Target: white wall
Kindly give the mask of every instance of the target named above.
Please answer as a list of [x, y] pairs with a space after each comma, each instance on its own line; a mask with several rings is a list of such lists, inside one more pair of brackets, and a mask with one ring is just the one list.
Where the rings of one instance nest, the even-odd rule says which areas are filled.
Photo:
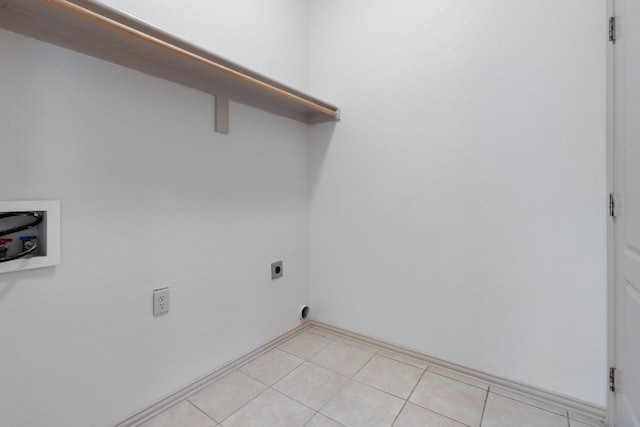
[[[311, 127], [311, 183], [308, 179], [308, 128], [304, 125], [232, 103], [230, 136], [213, 133], [213, 97], [0, 30], [1, 195], [2, 199], [59, 199], [62, 203], [62, 264], [56, 268], [0, 275], [0, 385], [0, 410], [2, 425], [109, 426], [252, 348], [298, 325], [295, 309], [309, 297], [309, 185], [313, 199], [311, 218], [313, 316], [319, 320], [390, 341], [474, 368], [600, 404], [604, 404], [605, 319], [604, 222], [604, 12], [599, 0], [516, 2], [409, 1], [349, 0], [298, 1], [189, 2], [184, 8], [167, 1], [102, 0], [177, 35], [298, 88], [306, 89], [308, 64], [311, 92], [343, 107], [343, 122]], [[158, 319], [151, 316], [151, 289], [171, 286], [171, 313]], [[287, 275], [275, 284], [268, 279], [268, 264], [284, 258]], [[307, 64], [307, 11], [310, 17], [310, 60]]]
[[320, 124], [312, 128], [311, 294], [313, 315], [317, 320], [396, 343], [462, 365], [598, 404], [605, 404], [605, 34], [605, 3], [599, 0], [532, 1], [370, 0], [314, 0], [310, 1], [310, 91], [341, 106], [344, 120], [336, 126]]
[[308, 82], [308, 40], [307, 36], [308, 22], [308, 2], [304, 0], [239, 0], [227, 1], [195, 0], [182, 0], [178, 3], [174, 0], [98, 0], [96, 1], [143, 20], [165, 31], [211, 51], [223, 57], [297, 89], [306, 90]]
[[[306, 125], [231, 103], [231, 134], [227, 137], [213, 132], [213, 97], [138, 73], [0, 30], [0, 99], [2, 171], [0, 194], [3, 200], [61, 199], [62, 229], [62, 264], [54, 268], [0, 275], [0, 424], [4, 426], [110, 426], [229, 361], [298, 325], [297, 308], [308, 301], [309, 217], [308, 192], [308, 130]], [[290, 8], [290, 2], [280, 2], [267, 18], [259, 9], [260, 19], [283, 31], [260, 34], [261, 43], [286, 45], [291, 40], [306, 40], [306, 28], [286, 27], [292, 13], [304, 22], [307, 8]], [[306, 81], [305, 60], [295, 51], [280, 51], [280, 74], [296, 82]], [[166, 286], [171, 287], [171, 311], [162, 317], [152, 317], [152, 289]], [[270, 281], [270, 262], [284, 259], [286, 276], [275, 282]], [[250, 53], [255, 40], [237, 38], [229, 51]], [[215, 29], [234, 24], [214, 15], [205, 19]], [[243, 15], [256, 22], [259, 17]]]

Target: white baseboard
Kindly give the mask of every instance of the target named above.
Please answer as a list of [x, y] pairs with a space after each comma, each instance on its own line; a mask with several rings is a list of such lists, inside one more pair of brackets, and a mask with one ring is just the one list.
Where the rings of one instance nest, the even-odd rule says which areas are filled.
[[310, 321], [312, 326], [349, 338], [355, 339], [369, 344], [409, 356], [429, 364], [439, 366], [473, 378], [491, 385], [498, 386], [532, 398], [563, 407], [570, 411], [585, 415], [601, 421], [605, 421], [606, 413], [606, 408], [583, 401], [564, 395], [510, 380], [433, 357], [400, 346], [365, 336], [316, 321]]
[[113, 427], [133, 427], [145, 422], [220, 378], [230, 372], [260, 356], [279, 345], [293, 336], [311, 327], [310, 323], [304, 323], [298, 327], [262, 345], [257, 348], [192, 382], [175, 392], [163, 398], [150, 406], [118, 423]]
[[425, 362], [430, 365], [435, 365], [473, 378], [491, 385], [496, 386], [545, 402], [565, 408], [569, 411], [584, 415], [604, 422], [606, 414], [605, 408], [567, 396], [516, 382], [452, 363], [433, 357], [393, 344], [358, 334], [336, 327], [312, 320], [274, 339], [196, 380], [177, 391], [115, 425], [114, 427], [134, 427], [148, 420], [220, 378], [231, 371], [238, 368], [260, 356], [279, 345], [283, 342], [311, 327], [322, 329], [335, 335], [357, 340], [377, 347], [393, 351]]

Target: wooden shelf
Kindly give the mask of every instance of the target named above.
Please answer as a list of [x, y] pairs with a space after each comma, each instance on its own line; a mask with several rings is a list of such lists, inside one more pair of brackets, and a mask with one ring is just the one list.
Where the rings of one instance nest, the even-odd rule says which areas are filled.
[[225, 109], [228, 99], [306, 123], [315, 123], [339, 120], [339, 108], [291, 88], [168, 34], [148, 24], [122, 13], [86, 0], [3, 0], [0, 9], [0, 27], [17, 33], [114, 63], [214, 95], [217, 99], [216, 125], [220, 132], [226, 133], [226, 120], [228, 113]]

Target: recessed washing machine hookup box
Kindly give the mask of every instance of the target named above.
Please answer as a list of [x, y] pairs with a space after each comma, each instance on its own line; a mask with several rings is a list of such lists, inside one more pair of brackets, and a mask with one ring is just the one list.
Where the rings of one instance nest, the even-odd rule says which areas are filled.
[[0, 273], [12, 272], [58, 265], [60, 261], [60, 201], [0, 201]]

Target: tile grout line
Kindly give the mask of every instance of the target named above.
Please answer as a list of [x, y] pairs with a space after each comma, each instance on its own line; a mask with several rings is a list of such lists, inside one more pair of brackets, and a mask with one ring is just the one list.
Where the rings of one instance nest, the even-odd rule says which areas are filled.
[[[493, 392], [491, 392], [491, 393], [510, 400], [524, 404], [537, 409], [545, 411], [558, 416], [564, 416], [558, 413], [530, 403], [511, 397], [503, 395], [499, 393]], [[562, 408], [558, 409], [562, 409], [566, 411], [566, 409]], [[541, 402], [544, 403], [546, 402]]]
[[[365, 344], [367, 349], [362, 348], [345, 341], [349, 340], [356, 344], [357, 340], [350, 338], [339, 340], [340, 336], [332, 338], [305, 329], [287, 340], [283, 344], [306, 332], [329, 341], [307, 358], [290, 352], [277, 346], [272, 351], [276, 349], [303, 361], [269, 385], [240, 370], [254, 359], [236, 368], [235, 371], [244, 374], [265, 386], [264, 390], [224, 418], [226, 420], [243, 409], [269, 389], [288, 399], [310, 409], [313, 413], [303, 425], [307, 425], [315, 416], [321, 415], [341, 425], [343, 424], [320, 412], [326, 405], [352, 381], [356, 382], [393, 397], [403, 400], [402, 406], [396, 415], [391, 425], [395, 424], [408, 403], [414, 403], [409, 400], [424, 377], [428, 372], [477, 389], [486, 390], [485, 399], [482, 410], [479, 427], [483, 424], [489, 396], [493, 393], [504, 398], [556, 415], [563, 416], [557, 413], [521, 400], [494, 392], [488, 384], [486, 389], [431, 370], [434, 366], [430, 364], [425, 368], [421, 368], [406, 362], [398, 360], [380, 353], [383, 349]], [[327, 399], [317, 410], [274, 388], [274, 385], [306, 363], [328, 370], [349, 380]], [[407, 366], [422, 369], [422, 373], [406, 399], [400, 397], [374, 386], [358, 380], [356, 376], [367, 366], [376, 355], [388, 360], [400, 363]], [[366, 361], [352, 375], [348, 376], [313, 362], [311, 359], [335, 342], [340, 343], [361, 351], [372, 352]], [[219, 423], [187, 398], [186, 397], [187, 402], [214, 422]], [[417, 406], [461, 424], [459, 421], [422, 406]], [[568, 427], [571, 427], [569, 411], [563, 408]]]
[[574, 421], [578, 423], [583, 424], [589, 427], [604, 427], [609, 425], [601, 421], [598, 421], [592, 417], [587, 415], [584, 415], [585, 418], [581, 419], [576, 418], [571, 416], [571, 411], [567, 409], [567, 417], [569, 421], [569, 427], [572, 425], [571, 421]]
[[428, 368], [428, 365], [423, 371], [420, 377], [412, 389], [407, 398], [408, 399], [405, 399], [403, 404], [399, 411], [396, 415], [391, 425], [392, 426], [396, 423], [398, 418], [406, 406], [409, 401], [410, 398], [414, 392], [420, 382], [424, 376]]
[[278, 349], [288, 354], [296, 357], [301, 358], [306, 361], [307, 359], [298, 355], [295, 354], [291, 352], [286, 350], [287, 349], [279, 348], [278, 346]]
[[379, 350], [376, 354], [377, 356], [396, 362], [401, 363], [408, 366], [419, 369], [426, 370], [429, 368], [422, 368], [403, 361], [391, 358], [391, 357], [386, 356], [383, 354], [379, 354]]
[[374, 351], [374, 353], [376, 353], [381, 350], [379, 347], [375, 346], [365, 343], [360, 343], [358, 344], [362, 344], [362, 346], [368, 348], [366, 349], [350, 343], [348, 342], [350, 341], [357, 344], [359, 342], [354, 339], [342, 337], [338, 338], [342, 338], [342, 340], [336, 339], [334, 340], [346, 345], [364, 351]]
[[411, 403], [421, 408], [438, 415], [442, 417], [452, 421], [465, 427], [473, 427], [456, 419], [452, 418], [451, 417], [438, 412], [432, 409], [426, 408], [420, 405], [410, 402]]
[[[406, 403], [413, 392], [424, 375], [427, 369], [418, 368], [412, 365], [406, 364], [404, 365], [410, 366], [423, 371], [415, 385], [413, 387], [407, 398], [405, 398], [396, 395], [388, 391], [382, 389], [374, 385], [365, 382], [355, 378], [360, 371], [372, 360], [374, 356], [378, 355], [377, 352], [350, 378], [350, 381], [354, 381], [378, 391], [379, 391], [388, 395], [404, 401]], [[403, 363], [403, 362], [388, 358], [388, 359], [396, 362]]]
[[[318, 414], [318, 411], [314, 409], [314, 414], [301, 426], [303, 427], [307, 426], [312, 419]], [[297, 400], [296, 401], [297, 403]]]
[[[371, 359], [376, 353], [377, 355], [378, 350], [371, 355], [371, 356], [363, 365], [357, 372], [350, 377], [345, 376], [330, 369], [314, 363], [310, 361], [308, 362], [320, 367], [321, 367], [344, 377], [348, 378], [348, 381], [333, 394], [329, 397], [325, 403], [318, 409], [318, 413], [341, 391], [347, 386], [352, 379], [353, 381], [355, 376]], [[332, 420], [334, 419], [326, 415], [321, 413], [321, 415], [326, 416]]]
[[248, 401], [246, 402], [237, 409], [230, 414], [226, 416], [223, 420], [218, 423], [221, 424], [235, 414], [245, 407], [251, 402], [266, 392], [269, 388], [270, 387], [266, 387], [264, 390], [259, 393], [254, 397]]
[[[256, 378], [250, 374], [240, 370], [240, 368], [237, 369], [239, 372], [264, 385], [267, 387], [271, 387], [297, 369], [301, 366], [308, 361], [304, 360], [299, 364], [294, 367], [294, 368], [287, 372], [279, 378], [274, 381], [273, 384], [267, 384], [260, 380], [260, 379]], [[242, 365], [245, 366], [247, 365]]]
[[[441, 413], [429, 408], [427, 408], [417, 403], [411, 402], [409, 400], [422, 379], [422, 376], [414, 388], [409, 397], [406, 401], [418, 407], [433, 413], [450, 420], [458, 424], [462, 425], [466, 427], [471, 427], [466, 424], [447, 415]], [[428, 372], [432, 374], [436, 374], [433, 372], [428, 370], [428, 366], [423, 372], [423, 376]], [[469, 385], [464, 383], [462, 384]]]
[[587, 425], [589, 427], [611, 427], [604, 423], [605, 422], [595, 420], [592, 416], [584, 415], [585, 419], [579, 419], [571, 416], [571, 411], [567, 409], [567, 415], [569, 420], [571, 421], [575, 421], [579, 423]]
[[[231, 417], [249, 404], [270, 389], [275, 392], [315, 412], [307, 422], [306, 420], [305, 424], [319, 412], [303, 403], [296, 400], [272, 387], [274, 385], [286, 376], [301, 366], [306, 362], [309, 362], [309, 360], [289, 352], [277, 346], [273, 349], [277, 349], [297, 358], [304, 361], [277, 380], [271, 385], [266, 384], [250, 375], [239, 370], [253, 361], [258, 359], [259, 357], [252, 360], [234, 370], [243, 374], [265, 386], [265, 390], [264, 390], [244, 404], [236, 410], [223, 419], [224, 421]], [[280, 345], [281, 345], [298, 336], [305, 332], [309, 332], [308, 328], [301, 331]], [[317, 351], [319, 352], [335, 340], [327, 337], [316, 334], [313, 334], [330, 340], [331, 341]], [[195, 407], [202, 412], [196, 405], [189, 401]], [[214, 419], [210, 417], [214, 422], [219, 423]], [[222, 420], [219, 424], [222, 425]]]
[[342, 377], [347, 378], [347, 380], [351, 380], [352, 378], [348, 376], [321, 365], [313, 361], [309, 360], [307, 360], [306, 363], [313, 365], [318, 368], [325, 369], [333, 373]]
[[411, 403], [411, 404], [416, 406], [421, 409], [428, 411], [447, 419], [452, 421], [455, 423], [465, 427], [474, 427], [464, 423], [463, 422], [450, 417], [449, 415], [446, 415], [433, 409], [427, 408], [417, 403], [409, 402], [407, 399], [407, 403]]
[[[347, 386], [352, 379], [352, 378], [347, 377], [348, 381], [343, 385], [334, 393], [327, 399], [318, 410], [319, 413], [335, 396]], [[322, 415], [329, 417], [327, 415], [323, 414]], [[324, 368], [327, 369], [329, 368]]]
[[424, 370], [422, 375], [414, 387], [409, 396], [405, 401], [405, 403], [396, 417], [393, 423], [397, 422], [397, 419], [402, 411], [406, 406], [407, 403], [410, 403], [420, 408], [443, 417], [463, 426], [470, 427], [470, 426], [448, 416], [440, 413], [428, 408], [422, 406], [416, 403], [414, 403], [409, 400], [415, 391], [415, 390], [426, 373], [426, 372], [433, 373], [432, 371], [428, 371], [428, 368], [424, 369]]
[[[278, 348], [278, 349], [296, 357], [301, 358], [305, 360], [309, 360], [314, 356], [325, 348], [332, 343], [336, 341], [336, 339], [332, 339], [327, 337], [312, 333], [305, 329], [298, 334], [297, 334], [281, 344], [274, 348]], [[280, 347], [283, 344], [300, 335], [305, 332], [307, 332], [314, 335], [330, 340], [330, 342], [323, 346], [309, 357], [309, 359], [306, 358], [299, 355], [297, 355]]]
[[[349, 337], [336, 336], [336, 338], [331, 338], [307, 329], [299, 333], [308, 332], [317, 336], [332, 340], [304, 361], [319, 367], [323, 368], [349, 379], [350, 380], [337, 391], [317, 410], [310, 408], [315, 411], [314, 415], [319, 414], [326, 417], [326, 415], [320, 412], [349, 382], [354, 381], [379, 391], [393, 397], [398, 398], [404, 401], [400, 411], [397, 413], [392, 425], [396, 423], [398, 418], [408, 403], [413, 403], [408, 401], [423, 378], [426, 372], [446, 378], [453, 381], [473, 387], [477, 389], [486, 391], [480, 422], [480, 426], [482, 424], [490, 391], [490, 386], [488, 383], [486, 389], [448, 376], [430, 369], [433, 365], [428, 365], [424, 369], [396, 359], [380, 354], [381, 348], [373, 347], [364, 342], [371, 350], [375, 350], [369, 358], [352, 376], [348, 377], [341, 373], [329, 368], [319, 365], [311, 360], [312, 358], [334, 342], [340, 343], [362, 351], [368, 351], [357, 346], [344, 341], [350, 340], [357, 344], [358, 341]], [[384, 358], [390, 360], [423, 370], [422, 374], [414, 386], [407, 400], [371, 385], [358, 380], [354, 377], [377, 355]], [[517, 402], [526, 404], [534, 408], [544, 410], [553, 414], [558, 415], [557, 413], [536, 406], [510, 397], [499, 395]], [[416, 405], [422, 408], [451, 420], [462, 425], [465, 425], [459, 421], [420, 405]], [[308, 406], [285, 394], [284, 395], [308, 408]], [[287, 352], [288, 353], [300, 358], [300, 356]], [[337, 422], [330, 417], [327, 418]], [[344, 338], [344, 340], [339, 340], [339, 338]], [[567, 410], [567, 420], [569, 419]], [[293, 369], [295, 370], [302, 364]], [[279, 349], [286, 352], [285, 349]]]
[[408, 400], [404, 398], [391, 393], [388, 391], [379, 388], [375, 386], [362, 381], [355, 378], [353, 378], [349, 381], [354, 381], [358, 383], [374, 389], [375, 390], [382, 392], [392, 397], [402, 400]]
[[[379, 350], [376, 350], [353, 375], [349, 376], [335, 370], [331, 368], [321, 365], [318, 363], [310, 359], [306, 360], [308, 362], [342, 376], [348, 378], [349, 380], [354, 379], [355, 375], [376, 355]], [[362, 349], [352, 346], [349, 347], [354, 348], [361, 351], [367, 351]], [[350, 345], [342, 343], [345, 345]]]
[[406, 406], [408, 401], [409, 400], [404, 400], [402, 406], [394, 418], [394, 419], [391, 424], [390, 427], [393, 427], [402, 412]]
[[[308, 332], [316, 336], [328, 339], [330, 341], [317, 351], [307, 358], [291, 353], [284, 349], [280, 348], [280, 350], [304, 360], [302, 363], [270, 386], [273, 390], [312, 410], [315, 414], [304, 424], [307, 424], [315, 415], [319, 414], [326, 417], [326, 415], [322, 414], [320, 411], [326, 404], [348, 384], [351, 378], [347, 376], [326, 367], [314, 363], [311, 359], [317, 354], [333, 343], [337, 341], [337, 338], [332, 338], [309, 331], [310, 327], [302, 332]], [[296, 369], [305, 364], [307, 363], [329, 371], [346, 378], [348, 381], [333, 394], [317, 410], [307, 405], [288, 395], [273, 388], [273, 386]], [[335, 421], [332, 417], [331, 420]], [[288, 339], [285, 343], [289, 341]], [[293, 337], [289, 339], [295, 338]], [[368, 361], [364, 364], [368, 363]]]
[[490, 388], [490, 386], [487, 387], [486, 393], [484, 402], [481, 416], [480, 420], [479, 427], [482, 427], [482, 423], [483, 423], [489, 396]]
[[[506, 385], [491, 379], [487, 380], [478, 378], [472, 373], [463, 373], [456, 368], [464, 368], [410, 349], [404, 348], [397, 345], [371, 338], [365, 336], [316, 321], [312, 320], [312, 327], [318, 330], [326, 331], [331, 334], [349, 339], [355, 341], [361, 341], [365, 344], [371, 346], [379, 346], [381, 350], [387, 351], [409, 357], [429, 364], [429, 366], [439, 367], [475, 379], [480, 382], [486, 382], [506, 391], [516, 394], [521, 394], [525, 398], [551, 406], [563, 411], [567, 409], [572, 408], [571, 403], [565, 404], [546, 399], [519, 389], [511, 385]], [[605, 427], [601, 418], [593, 413], [576, 407], [573, 409], [598, 422], [597, 426], [590, 422], [588, 423], [589, 427]], [[512, 397], [503, 396], [491, 390], [491, 393], [500, 395], [501, 396], [563, 417], [563, 415], [540, 406]], [[569, 416], [569, 419], [574, 419]]]
[[477, 386], [477, 385], [470, 384], [466, 382], [453, 378], [450, 377], [434, 371], [427, 369], [431, 374], [438, 375], [445, 378], [473, 387], [485, 391], [489, 389], [489, 384], [486, 384], [487, 388]]
[[[270, 389], [295, 402], [307, 408], [311, 409], [314, 413], [304, 424], [303, 426], [308, 424], [314, 416], [319, 414], [328, 418], [335, 422], [332, 418], [320, 413], [320, 409], [326, 405], [349, 381], [344, 385], [335, 393], [329, 397], [325, 403], [317, 410], [289, 395], [272, 387], [292, 372], [299, 368], [306, 363], [308, 363], [323, 369], [327, 369], [327, 370], [350, 380], [351, 378], [315, 363], [311, 361], [311, 358], [337, 340], [337, 338], [331, 338], [324, 335], [317, 334], [307, 329], [296, 335], [297, 336], [304, 332], [308, 332], [314, 335], [330, 340], [329, 342], [308, 358], [302, 357], [289, 352], [287, 350], [277, 347], [279, 350], [303, 360], [303, 362], [290, 371], [271, 385], [267, 385], [267, 389]], [[344, 425], [336, 421], [336, 422], [342, 426]], [[291, 339], [295, 338], [295, 336], [290, 338]], [[288, 339], [285, 343], [289, 341]]]
[[350, 378], [351, 380], [355, 380], [355, 376], [371, 361], [378, 352], [380, 350], [376, 350], [367, 360]]
[[[426, 370], [431, 365], [426, 362], [414, 358], [410, 356], [395, 352], [395, 351], [364, 342], [349, 336], [331, 333], [336, 338], [330, 338], [326, 336], [307, 329], [301, 332], [307, 332], [345, 344], [363, 351], [375, 351], [376, 354], [382, 357], [408, 365], [419, 369]], [[395, 353], [409, 359], [414, 359], [421, 364], [427, 365], [424, 368], [415, 364], [410, 363], [382, 354], [378, 354], [382, 351], [390, 353]], [[338, 341], [341, 338], [347, 341], [360, 342], [371, 350], [366, 350], [343, 341]], [[312, 326], [312, 328], [321, 329], [319, 326]]]
[[[400, 410], [394, 419], [394, 423], [404, 407], [415, 390], [427, 371], [432, 374], [437, 375], [462, 384], [476, 388], [480, 390], [486, 390], [483, 388], [477, 387], [447, 376], [434, 372], [428, 369], [433, 365], [427, 365], [425, 369], [408, 364], [404, 362], [393, 359], [386, 357], [388, 359], [402, 363], [404, 363], [409, 366], [415, 367], [423, 370], [419, 380], [414, 386], [408, 398], [404, 399], [400, 397], [394, 395], [369, 384], [364, 383], [354, 378], [367, 363], [383, 349], [378, 348], [372, 356], [365, 363], [352, 377], [348, 377], [350, 380], [333, 395], [325, 403], [318, 411], [321, 415], [327, 416], [319, 411], [334, 397], [351, 381], [355, 381], [359, 383], [372, 388], [393, 397], [401, 399], [405, 402]], [[462, 425], [467, 425], [463, 423], [450, 417], [440, 413], [416, 404], [419, 407], [451, 420]], [[308, 362], [325, 369], [327, 369], [337, 374], [344, 376], [343, 374], [337, 372], [332, 369], [319, 365], [315, 363], [310, 360]], [[339, 342], [357, 349], [362, 350], [361, 348], [349, 345], [350, 344], [335, 339], [334, 342]], [[353, 341], [357, 341], [355, 339], [347, 338]], [[487, 385], [487, 394], [488, 392], [489, 385]], [[486, 403], [486, 396], [485, 398], [485, 405]]]
[[[266, 350], [259, 351], [258, 355], [248, 356], [258, 351], [257, 349], [228, 363], [218, 370], [223, 372], [219, 374], [215, 372], [208, 375], [215, 375], [215, 379], [204, 382], [183, 395], [180, 399], [164, 407], [158, 411], [154, 411], [153, 416], [146, 415], [144, 418], [136, 420], [140, 415], [148, 410], [144, 410], [133, 416], [117, 424], [122, 425], [127, 422], [131, 423], [133, 419], [135, 425], [148, 422], [180, 403], [185, 401], [197, 408], [200, 411], [207, 414], [196, 405], [190, 399], [201, 391], [228, 376], [235, 371], [243, 374], [253, 379], [252, 377], [239, 370], [239, 368], [243, 367], [272, 350], [278, 349], [281, 344], [307, 331], [313, 326], [309, 325], [293, 333], [293, 330], [286, 333], [282, 336], [274, 339], [267, 343], [263, 346]], [[238, 364], [234, 368], [227, 370], [228, 366]], [[244, 362], [237, 364], [242, 358], [248, 358]], [[217, 421], [208, 415], [217, 425], [222, 425]], [[292, 334], [285, 339], [282, 337]], [[279, 342], [279, 344], [273, 344], [273, 342]]]
[[413, 387], [407, 398], [403, 398], [402, 396], [398, 396], [388, 391], [382, 389], [374, 385], [365, 382], [356, 378], [358, 374], [375, 356], [384, 357], [384, 356], [378, 354], [379, 349], [350, 379], [354, 381], [367, 386], [396, 398], [406, 401], [414, 391], [417, 385], [424, 375], [427, 369], [428, 368], [421, 368], [399, 361], [389, 358], [385, 358], [395, 362], [402, 363], [413, 368], [422, 370], [422, 373], [416, 383]]
[[324, 414], [323, 414], [318, 411], [316, 411], [314, 415], [308, 420], [305, 423], [302, 427], [303, 427], [307, 426], [312, 419], [317, 415], [319, 415], [328, 419], [329, 419], [337, 424], [341, 427], [346, 427], [345, 425]]
[[[307, 331], [312, 326], [310, 326], [305, 329], [303, 329], [294, 335], [290, 337], [285, 341], [273, 347], [259, 355], [251, 359], [236, 367], [219, 378], [207, 385], [211, 385], [219, 381], [223, 378], [229, 375], [232, 371], [237, 371], [244, 374], [257, 381], [263, 384], [262, 382], [248, 374], [247, 374], [240, 370], [242, 368], [248, 365], [258, 359], [271, 352], [275, 350], [279, 350], [291, 356], [295, 357], [304, 361], [304, 358], [289, 352], [279, 347], [285, 343]], [[204, 385], [199, 391], [207, 387]], [[197, 394], [197, 391], [189, 395]], [[185, 399], [189, 399], [188, 395]]]
[[[380, 350], [376, 350], [370, 357], [352, 376], [348, 377], [349, 381], [344, 385], [327, 401], [323, 407], [345, 387], [349, 382], [354, 381], [359, 382], [357, 383], [364, 384], [354, 378], [373, 358], [378, 352]], [[373, 387], [371, 388], [373, 388], [377, 390], [377, 388]], [[370, 385], [366, 384], [365, 385], [369, 386]], [[390, 395], [392, 394], [386, 393]], [[349, 344], [344, 344], [347, 345]], [[357, 347], [352, 347], [355, 348]], [[325, 368], [328, 369], [330, 368]], [[378, 390], [381, 391], [383, 390]]]
[[[426, 368], [422, 368], [400, 360], [394, 359], [383, 354], [379, 354], [382, 349], [381, 348], [377, 348], [367, 343], [363, 343], [366, 345], [375, 350], [374, 356], [377, 355], [381, 357], [401, 363], [410, 366], [427, 371], [427, 370], [431, 373], [460, 383], [474, 387], [481, 390], [488, 390], [489, 386], [487, 383], [486, 386], [487, 388], [478, 386], [473, 384], [469, 384], [468, 382], [462, 381], [456, 378], [451, 377], [438, 372], [435, 372], [429, 368], [434, 366], [429, 364]], [[333, 339], [334, 343], [336, 341], [360, 350], [367, 351], [360, 348], [352, 345], [346, 342], [342, 341], [338, 341], [338, 338], [344, 338], [356, 342], [356, 339], [347, 337], [338, 336], [337, 338]], [[344, 375], [340, 373], [329, 368], [325, 368], [331, 370], [334, 372], [344, 376]], [[355, 379], [355, 375], [363, 368], [361, 367], [351, 379]], [[313, 355], [314, 356], [326, 347], [326, 346]], [[316, 335], [328, 338], [328, 337], [322, 335], [316, 334]], [[306, 332], [315, 333], [311, 331], [305, 330]], [[365, 365], [372, 359], [370, 358], [365, 364]], [[517, 399], [511, 399], [517, 401]], [[391, 351], [390, 349], [386, 351]], [[533, 404], [529, 406], [534, 406]], [[406, 356], [409, 357], [411, 356]], [[310, 361], [312, 360], [307, 360]], [[320, 366], [322, 365], [317, 365]], [[480, 382], [482, 381], [477, 381]], [[380, 390], [383, 391], [385, 390]], [[521, 402], [524, 403], [526, 402]], [[550, 412], [552, 411], [547, 411]]]
[[291, 400], [309, 409], [314, 412], [314, 415], [308, 420], [304, 423], [306, 424], [318, 411], [304, 403], [299, 401], [296, 399], [278, 390], [271, 387], [267, 387], [270, 389], [274, 392], [279, 394], [286, 398]]
[[[267, 389], [271, 389], [273, 391], [304, 406], [305, 407], [310, 409], [314, 411], [314, 415], [318, 413], [319, 410], [317, 410], [289, 395], [272, 387], [285, 377], [291, 373], [299, 368], [306, 363], [312, 364], [321, 368], [328, 369], [315, 364], [309, 360], [303, 360], [303, 362], [295, 368], [287, 373], [281, 378], [275, 382], [271, 385], [266, 385]], [[310, 420], [306, 420], [305, 424], [309, 421]], [[258, 397], [257, 395], [254, 399]], [[333, 372], [335, 371], [330, 371]]]
[[192, 406], [197, 410], [206, 416], [213, 421], [216, 425], [216, 426], [220, 424], [200, 408], [197, 406], [192, 402], [187, 399], [182, 400], [185, 401]]
[[[305, 331], [313, 334], [319, 336], [333, 340], [335, 340], [339, 337], [337, 335], [331, 334], [329, 335], [332, 335], [332, 337], [326, 335], [322, 335], [322, 334], [312, 330], [314, 327], [310, 327], [310, 328], [305, 330]], [[328, 334], [330, 333], [326, 333]], [[317, 328], [316, 329], [317, 331]]]
[[[318, 412], [318, 411], [302, 402], [299, 401], [275, 389], [270, 386], [266, 386], [265, 390], [264, 390], [244, 404], [235, 411], [223, 419], [224, 422], [233, 415], [238, 412], [267, 391], [270, 390], [281, 395], [286, 398], [291, 400], [309, 409], [315, 413], [304, 423], [307, 424]], [[214, 418], [209, 417], [215, 422], [218, 423]], [[196, 406], [192, 402], [188, 402], [190, 403]]]

